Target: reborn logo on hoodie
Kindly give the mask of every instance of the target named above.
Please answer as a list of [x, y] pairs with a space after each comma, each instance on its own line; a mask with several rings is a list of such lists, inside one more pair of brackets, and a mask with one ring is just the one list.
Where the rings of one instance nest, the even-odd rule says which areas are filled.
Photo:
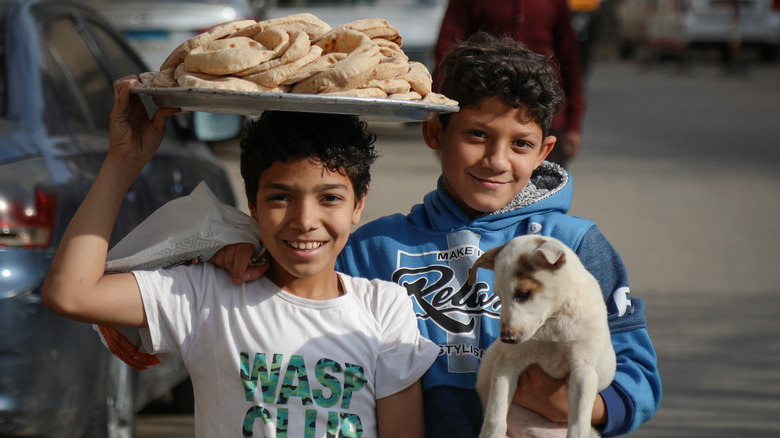
[[473, 263], [483, 252], [478, 246], [461, 245], [444, 251], [437, 251], [419, 254], [399, 252], [398, 266], [393, 275], [392, 281], [405, 287], [416, 304], [415, 311], [422, 317], [430, 320], [447, 332], [454, 334], [470, 333], [474, 331], [479, 318], [487, 315], [498, 318], [500, 311], [500, 303], [498, 298], [490, 289], [486, 282], [478, 282], [472, 286], [467, 284], [468, 273]]

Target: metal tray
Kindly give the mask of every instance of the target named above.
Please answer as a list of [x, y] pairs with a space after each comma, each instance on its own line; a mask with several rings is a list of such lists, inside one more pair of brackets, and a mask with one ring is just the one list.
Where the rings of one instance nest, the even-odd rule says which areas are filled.
[[183, 110], [205, 112], [250, 115], [258, 115], [265, 110], [273, 110], [344, 114], [360, 116], [372, 119], [406, 121], [431, 121], [439, 114], [457, 112], [460, 107], [424, 102], [382, 98], [369, 98], [283, 93], [247, 92], [228, 90], [179, 87], [175, 88], [145, 88], [137, 87], [130, 91], [140, 96], [149, 110], [150, 105], [158, 107], [179, 107]]

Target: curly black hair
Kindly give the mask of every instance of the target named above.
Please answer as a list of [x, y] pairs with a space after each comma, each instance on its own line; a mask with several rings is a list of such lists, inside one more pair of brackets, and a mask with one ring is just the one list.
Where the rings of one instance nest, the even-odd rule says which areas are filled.
[[367, 191], [370, 180], [370, 168], [378, 156], [374, 148], [375, 134], [368, 131], [367, 125], [356, 116], [333, 114], [319, 114], [300, 112], [264, 111], [259, 118], [249, 121], [246, 126], [246, 136], [241, 142], [240, 170], [244, 181], [245, 192], [250, 203], [255, 204], [261, 173], [278, 161], [283, 162], [298, 158], [309, 157], [316, 159], [332, 172], [339, 172], [350, 178], [358, 202]]
[[[442, 61], [440, 67], [443, 77], [440, 92], [450, 98], [458, 101], [461, 108], [478, 104], [485, 97], [498, 97], [513, 108], [526, 107], [535, 121], [541, 126], [544, 136], [548, 135], [553, 116], [562, 109], [564, 94], [558, 80], [557, 69], [550, 58], [530, 51], [523, 45], [508, 37], [498, 38], [484, 32], [480, 32], [473, 35], [465, 41], [454, 45]], [[446, 127], [449, 116], [439, 116]]]

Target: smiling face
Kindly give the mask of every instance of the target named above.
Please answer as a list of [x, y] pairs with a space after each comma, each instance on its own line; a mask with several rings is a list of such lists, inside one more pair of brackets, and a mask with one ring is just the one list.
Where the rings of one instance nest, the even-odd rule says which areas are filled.
[[534, 170], [542, 163], [554, 146], [556, 138], [552, 136], [543, 137], [541, 126], [525, 113], [524, 108], [513, 108], [494, 96], [483, 99], [476, 105], [464, 108], [451, 116], [445, 129], [438, 120], [424, 124], [423, 132], [426, 143], [437, 152], [441, 161], [444, 187], [457, 204], [472, 218], [500, 209], [513, 200], [527, 184]]
[[357, 203], [352, 182], [346, 175], [328, 170], [319, 161], [308, 158], [301, 158], [283, 162], [277, 161], [260, 175], [257, 196], [253, 206], [251, 201], [249, 207], [252, 216], [258, 223], [262, 240], [274, 260], [266, 276], [278, 286], [296, 295], [314, 299], [326, 299], [338, 296], [340, 286], [334, 269], [336, 258], [346, 244], [352, 225], [358, 223], [364, 206], [365, 196]]

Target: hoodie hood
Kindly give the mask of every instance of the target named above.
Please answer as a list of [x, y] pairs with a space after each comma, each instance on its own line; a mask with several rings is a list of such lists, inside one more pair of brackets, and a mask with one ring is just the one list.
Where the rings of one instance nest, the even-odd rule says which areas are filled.
[[469, 218], [444, 189], [442, 177], [439, 178], [436, 190], [426, 195], [423, 204], [414, 205], [408, 217], [411, 222], [427, 229], [446, 231], [466, 227], [491, 231], [516, 226], [518, 221], [536, 214], [553, 211], [567, 213], [570, 207], [573, 193], [570, 174], [559, 165], [545, 161], [532, 175], [527, 185], [510, 203], [498, 210], [484, 214], [474, 219]]

